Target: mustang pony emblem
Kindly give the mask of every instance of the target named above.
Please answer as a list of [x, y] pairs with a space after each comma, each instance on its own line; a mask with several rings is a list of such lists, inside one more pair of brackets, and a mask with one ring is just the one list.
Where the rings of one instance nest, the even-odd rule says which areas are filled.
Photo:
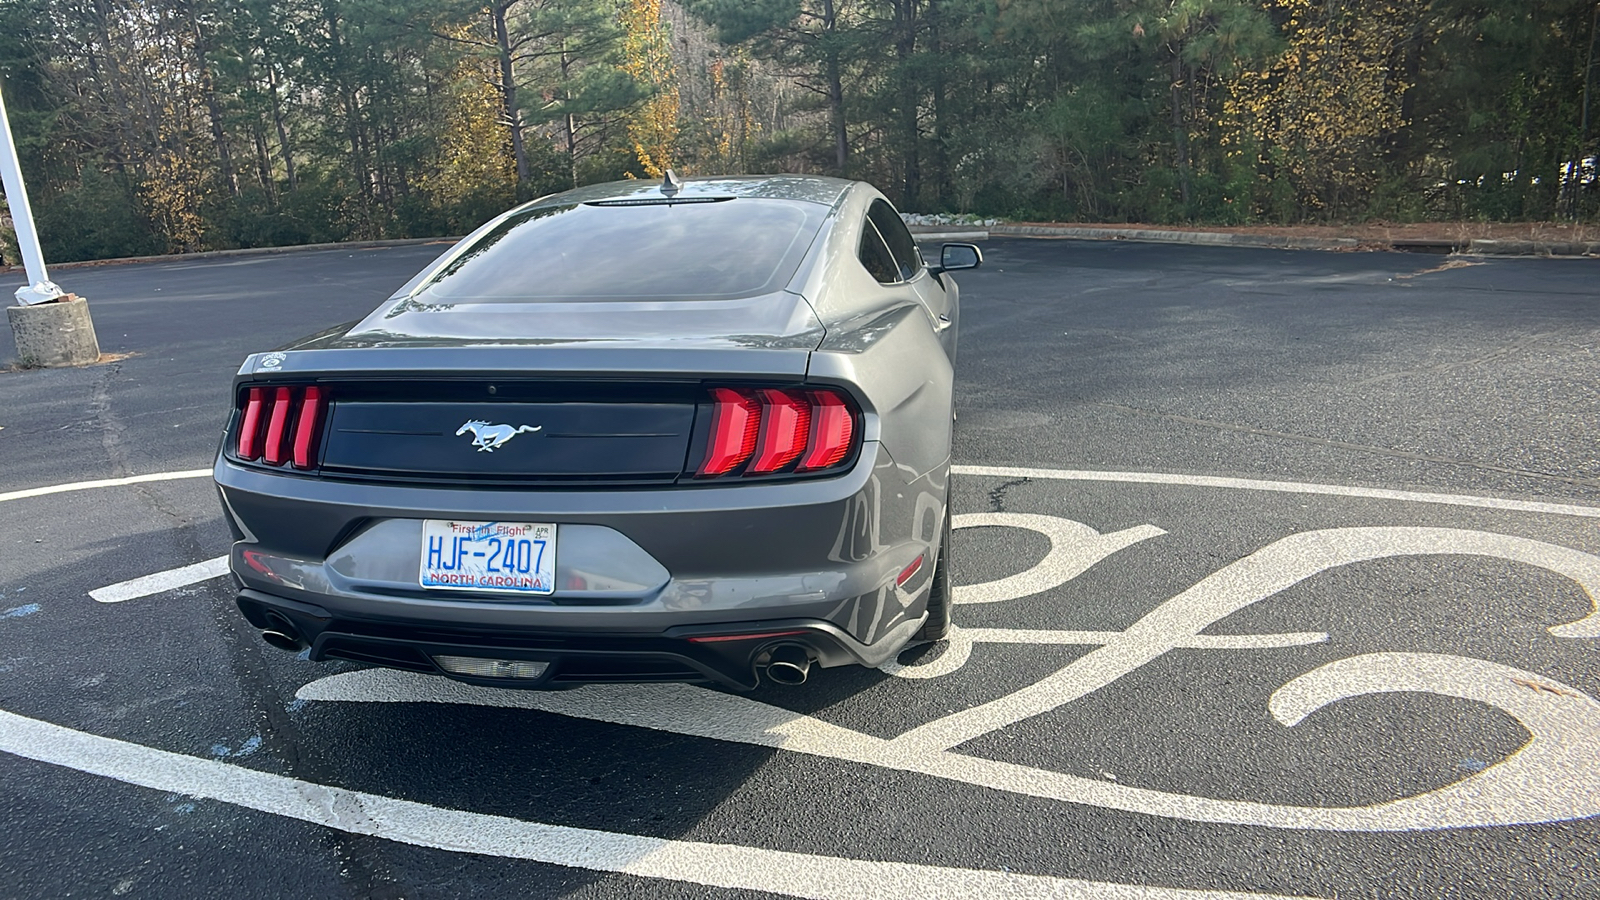
[[473, 443], [480, 452], [492, 452], [518, 434], [528, 432], [538, 432], [543, 426], [526, 426], [514, 427], [506, 424], [492, 425], [482, 420], [468, 420], [456, 433], [456, 437], [471, 432], [474, 436]]

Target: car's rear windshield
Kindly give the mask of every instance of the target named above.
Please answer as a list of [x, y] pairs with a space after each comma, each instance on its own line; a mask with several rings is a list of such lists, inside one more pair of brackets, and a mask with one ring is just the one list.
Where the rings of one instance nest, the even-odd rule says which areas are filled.
[[821, 204], [742, 197], [709, 202], [614, 206], [582, 204], [530, 208], [513, 214], [425, 283], [414, 297], [431, 303], [475, 303], [604, 300], [733, 299], [781, 290], [793, 275], [829, 209]]

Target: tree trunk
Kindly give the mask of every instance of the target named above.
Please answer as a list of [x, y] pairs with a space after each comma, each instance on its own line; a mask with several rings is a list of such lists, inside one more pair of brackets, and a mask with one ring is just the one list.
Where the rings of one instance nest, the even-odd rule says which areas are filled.
[[515, 162], [518, 197], [530, 178], [530, 169], [525, 144], [524, 128], [517, 100], [517, 90], [506, 17], [511, 2], [502, 1], [493, 3], [491, 11], [497, 48], [503, 113], [510, 137]]
[[909, 210], [916, 209], [920, 201], [921, 175], [919, 148], [920, 141], [918, 109], [919, 87], [910, 70], [916, 39], [916, 0], [895, 0], [896, 54], [898, 65], [900, 127], [903, 143], [901, 149], [903, 173], [901, 208]]
[[[573, 188], [578, 187], [576, 120], [570, 109], [564, 116], [565, 136], [570, 181]], [[567, 50], [564, 38], [559, 58], [564, 101], [570, 105], [572, 98], [569, 87], [570, 68], [573, 62]]]
[[326, 2], [324, 8], [332, 54], [333, 78], [344, 116], [345, 136], [350, 146], [351, 162], [355, 179], [360, 187], [359, 200], [361, 205], [362, 219], [360, 234], [365, 237], [374, 236], [372, 206], [374, 192], [374, 177], [368, 162], [360, 119], [360, 107], [346, 71], [348, 63], [340, 35], [338, 11], [333, 2]]
[[240, 189], [238, 179], [222, 124], [222, 112], [207, 56], [209, 45], [194, 7], [191, 3], [187, 7], [194, 43], [194, 51], [200, 79], [200, 88], [210, 123], [210, 129], [217, 154], [220, 172], [232, 195], [238, 196]]
[[838, 52], [831, 39], [836, 30], [837, 21], [834, 0], [823, 0], [824, 16], [822, 25], [824, 33], [829, 39], [825, 56], [825, 74], [827, 85], [829, 119], [835, 150], [837, 174], [842, 177], [848, 177], [848, 141], [845, 124], [842, 79], [842, 67]]
[[1180, 51], [1173, 48], [1171, 64], [1171, 94], [1172, 122], [1184, 218], [1189, 218], [1192, 210], [1191, 202], [1190, 165], [1187, 134], [1182, 107], [1182, 89], [1185, 73]]
[[273, 175], [268, 144], [265, 131], [257, 117], [252, 130], [256, 155], [257, 170], [259, 179], [270, 200], [276, 203], [277, 196], [276, 183]]
[[280, 152], [285, 165], [288, 188], [291, 192], [297, 190], [297, 176], [291, 142], [282, 108], [275, 63], [269, 58], [266, 65], [272, 113], [280, 147]]
[[951, 181], [949, 169], [946, 116], [944, 48], [942, 44], [940, 29], [940, 13], [935, 0], [929, 0], [926, 18], [929, 22], [931, 47], [935, 59], [940, 60], [941, 64], [935, 66], [932, 80], [933, 126], [934, 143], [933, 152], [934, 180], [937, 204], [943, 208], [951, 197]]

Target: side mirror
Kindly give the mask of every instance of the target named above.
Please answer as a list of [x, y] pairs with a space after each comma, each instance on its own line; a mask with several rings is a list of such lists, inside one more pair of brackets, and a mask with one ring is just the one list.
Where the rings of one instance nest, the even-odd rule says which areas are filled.
[[983, 260], [981, 252], [978, 246], [968, 243], [944, 243], [941, 250], [940, 260], [936, 273], [940, 273], [948, 271], [972, 269], [979, 267]]

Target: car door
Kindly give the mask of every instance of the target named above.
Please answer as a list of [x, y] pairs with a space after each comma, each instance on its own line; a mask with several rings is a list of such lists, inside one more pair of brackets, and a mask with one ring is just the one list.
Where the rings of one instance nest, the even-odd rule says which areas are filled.
[[885, 284], [903, 285], [909, 294], [925, 311], [930, 324], [953, 364], [955, 358], [958, 312], [954, 296], [926, 268], [911, 234], [898, 214], [886, 200], [876, 198], [869, 207], [863, 227], [861, 254], [863, 263], [878, 281]]

